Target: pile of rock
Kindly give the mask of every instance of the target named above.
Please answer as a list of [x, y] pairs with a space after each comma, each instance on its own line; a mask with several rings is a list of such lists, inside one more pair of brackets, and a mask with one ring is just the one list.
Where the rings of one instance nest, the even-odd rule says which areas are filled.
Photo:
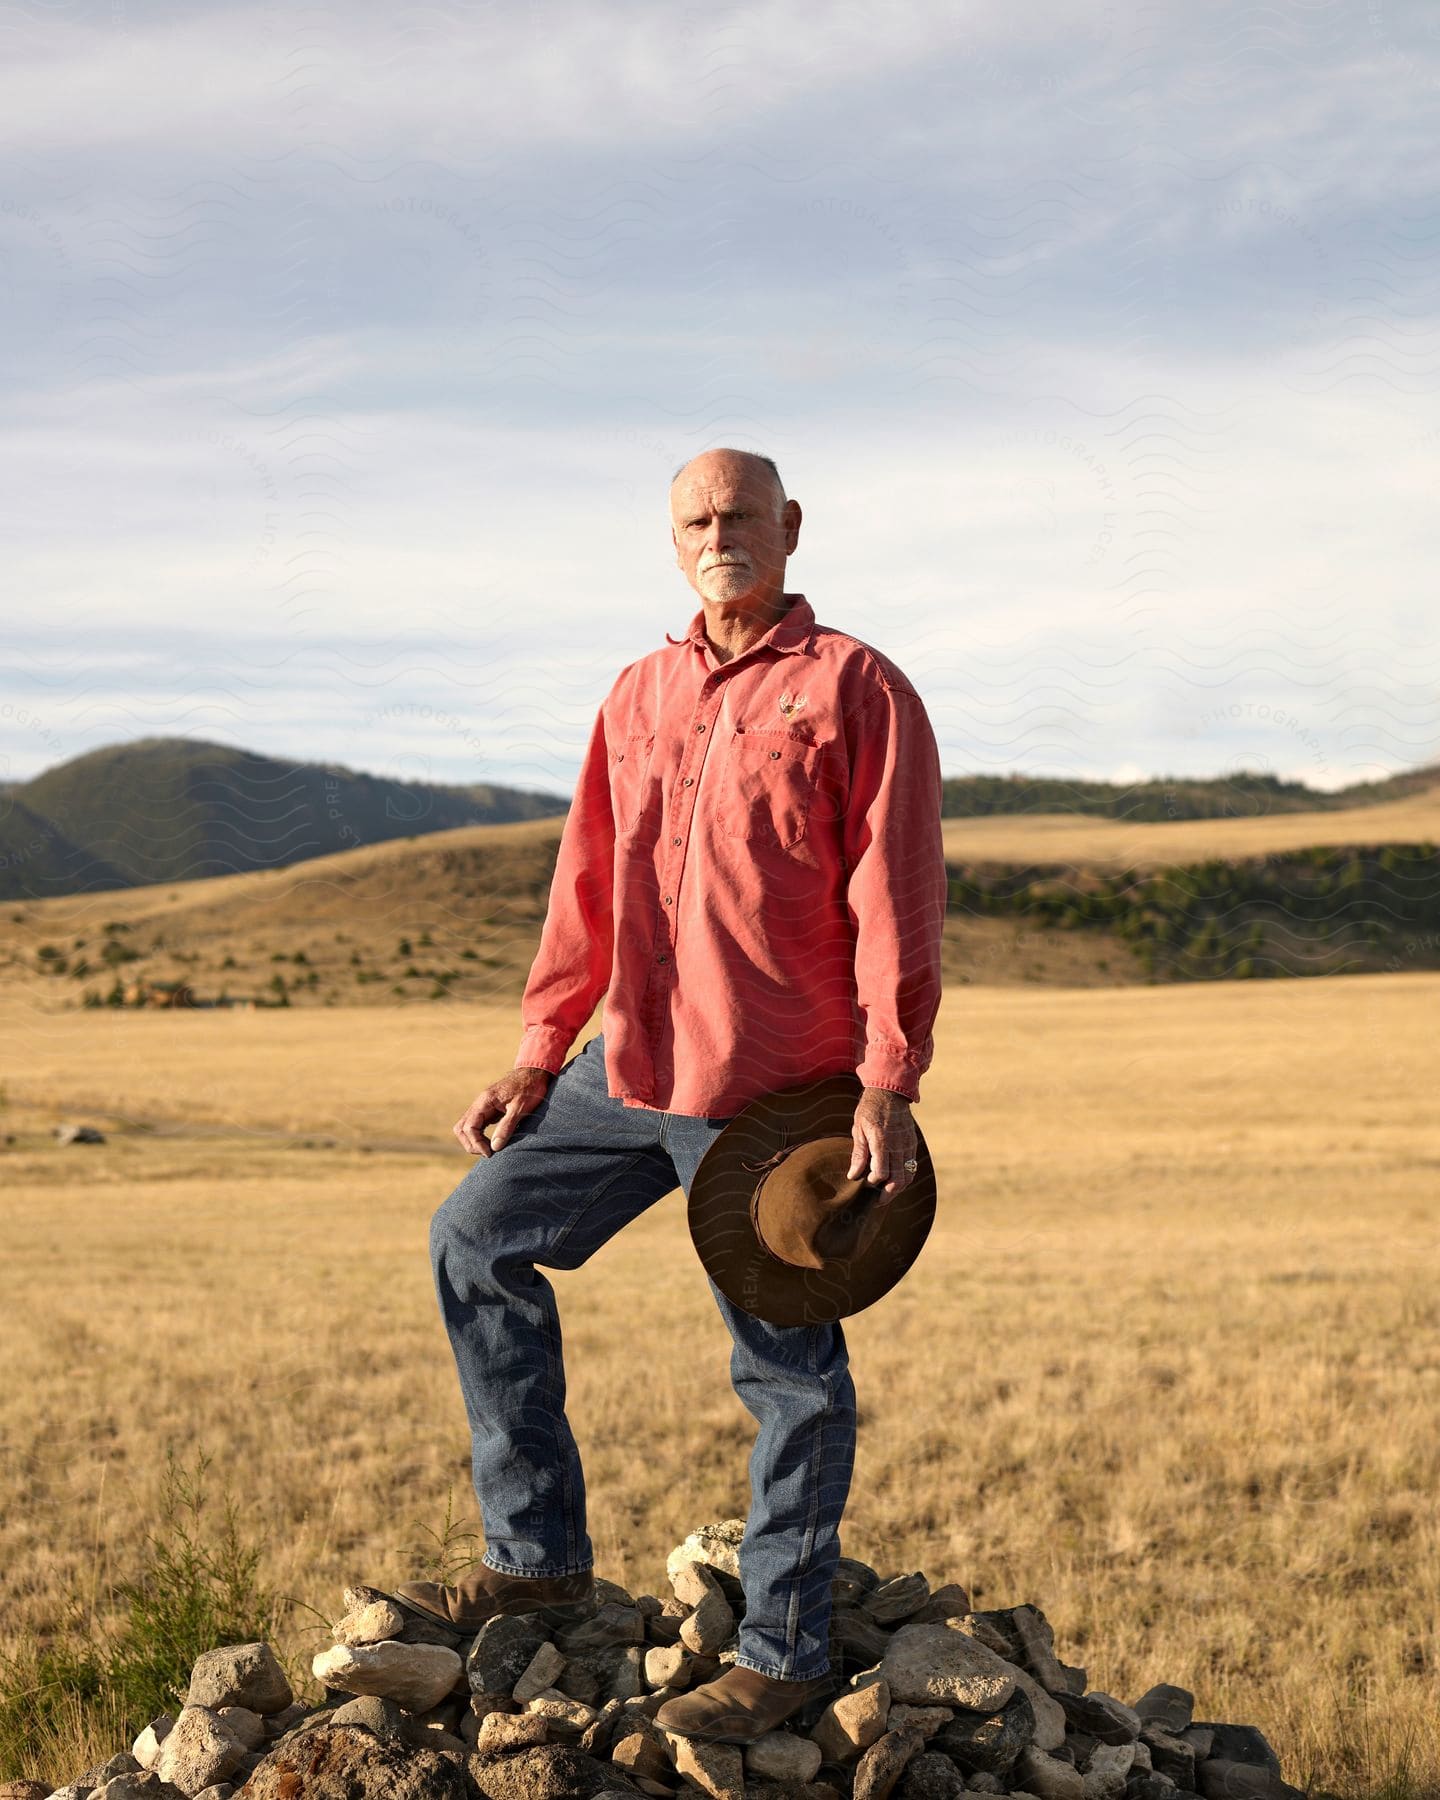
[[256, 1643], [213, 1650], [196, 1663], [185, 1707], [148, 1725], [131, 1750], [54, 1793], [39, 1783], [0, 1786], [0, 1800], [361, 1800], [617, 1800], [620, 1795], [672, 1800], [955, 1800], [969, 1792], [1060, 1800], [1301, 1800], [1260, 1731], [1247, 1725], [1194, 1721], [1190, 1693], [1158, 1685], [1131, 1703], [1087, 1689], [1085, 1671], [1059, 1660], [1045, 1615], [1031, 1604], [977, 1613], [956, 1583], [933, 1588], [920, 1572], [885, 1578], [863, 1563], [842, 1557], [835, 1579], [830, 1653], [835, 1688], [747, 1748], [691, 1741], [659, 1728], [653, 1717], [666, 1699], [711, 1678], [734, 1659], [742, 1604], [737, 1553], [744, 1522], [731, 1520], [696, 1531], [668, 1559], [669, 1596], [638, 1595], [601, 1580], [595, 1617], [556, 1632], [532, 1614], [496, 1617], [469, 1639], [419, 1618], [374, 1588], [348, 1588], [332, 1646], [314, 1657], [313, 1672], [326, 1694], [318, 1707], [297, 1702], [269, 1647]]

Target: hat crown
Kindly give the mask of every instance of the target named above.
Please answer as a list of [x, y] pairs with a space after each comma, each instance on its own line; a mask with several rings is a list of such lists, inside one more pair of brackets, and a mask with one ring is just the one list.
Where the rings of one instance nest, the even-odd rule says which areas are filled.
[[779, 1150], [768, 1160], [751, 1196], [751, 1221], [757, 1237], [770, 1254], [791, 1267], [816, 1270], [847, 1263], [864, 1253], [881, 1227], [880, 1191], [861, 1176], [851, 1177], [848, 1172], [854, 1147], [852, 1138], [827, 1134]]

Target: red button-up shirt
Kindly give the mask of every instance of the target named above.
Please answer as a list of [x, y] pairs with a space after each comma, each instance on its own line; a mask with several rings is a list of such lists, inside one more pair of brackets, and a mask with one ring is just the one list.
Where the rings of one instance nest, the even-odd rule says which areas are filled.
[[790, 609], [746, 652], [718, 663], [706, 637], [703, 607], [686, 634], [621, 669], [597, 716], [559, 846], [541, 942], [522, 999], [523, 1034], [515, 1064], [557, 1070], [600, 997], [609, 1094], [630, 1106], [708, 1117], [731, 1116], [761, 1094], [851, 1069], [863, 1083], [918, 1099], [918, 1079], [932, 1061], [947, 883], [942, 850], [940, 757], [924, 705], [906, 676], [887, 656], [842, 631], [818, 624], [804, 595], [786, 595]]

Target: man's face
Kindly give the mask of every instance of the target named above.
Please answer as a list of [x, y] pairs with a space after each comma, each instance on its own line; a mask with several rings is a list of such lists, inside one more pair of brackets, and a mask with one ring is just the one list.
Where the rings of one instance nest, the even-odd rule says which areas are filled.
[[793, 499], [782, 504], [774, 475], [765, 465], [742, 457], [702, 455], [689, 464], [675, 481], [671, 494], [672, 537], [678, 565], [702, 599], [726, 603], [762, 602], [783, 592], [786, 557], [794, 550], [798, 537], [801, 510]]

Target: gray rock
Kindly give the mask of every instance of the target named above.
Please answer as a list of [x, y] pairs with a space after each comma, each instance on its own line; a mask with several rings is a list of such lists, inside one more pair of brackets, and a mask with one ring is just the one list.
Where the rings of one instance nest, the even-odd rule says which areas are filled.
[[883, 1626], [893, 1626], [909, 1618], [925, 1605], [930, 1596], [929, 1582], [923, 1573], [916, 1572], [906, 1576], [894, 1578], [879, 1585], [866, 1594], [861, 1604], [868, 1616]]
[[56, 1126], [54, 1132], [57, 1141], [62, 1145], [77, 1144], [99, 1144], [107, 1141], [101, 1129], [91, 1126], [68, 1123]]
[[18, 1778], [0, 1782], [0, 1800], [50, 1800], [53, 1791], [50, 1783], [36, 1780]]
[[1132, 1771], [1126, 1785], [1126, 1800], [1179, 1800], [1179, 1796], [1186, 1791], [1178, 1787], [1165, 1776], [1158, 1773]]
[[[90, 1789], [92, 1800], [188, 1800], [187, 1790], [163, 1779], [155, 1771], [138, 1769], [130, 1772], [121, 1772]], [[227, 1795], [231, 1792], [229, 1784], [220, 1784]]]
[[1200, 1763], [1197, 1773], [1197, 1787], [1204, 1800], [1283, 1800], [1291, 1790], [1277, 1771], [1263, 1764], [1212, 1757]]
[[915, 1756], [907, 1765], [895, 1790], [896, 1800], [957, 1800], [967, 1792], [966, 1782], [959, 1769], [947, 1756], [930, 1749]]
[[1014, 1670], [1002, 1659], [968, 1634], [947, 1625], [910, 1624], [901, 1626], [890, 1639], [879, 1665], [893, 1701], [916, 1705], [947, 1704], [992, 1714], [1003, 1707], [1015, 1691]]
[[890, 1634], [859, 1607], [841, 1607], [832, 1610], [829, 1632], [829, 1652], [831, 1663], [837, 1665], [842, 1673], [849, 1674], [874, 1666], [885, 1654], [890, 1642]]
[[1151, 1687], [1134, 1704], [1133, 1709], [1142, 1722], [1143, 1727], [1157, 1729], [1171, 1735], [1181, 1733], [1193, 1720], [1194, 1695], [1189, 1691], [1177, 1686], [1162, 1683]]
[[266, 1741], [265, 1717], [247, 1708], [234, 1706], [227, 1706], [216, 1709], [217, 1716], [246, 1751], [260, 1748]]
[[1025, 1693], [1030, 1702], [1035, 1722], [1033, 1742], [1038, 1749], [1053, 1752], [1065, 1744], [1067, 1723], [1064, 1712], [1058, 1700], [1031, 1675], [1017, 1667], [1015, 1674], [1017, 1689]]
[[682, 1644], [697, 1655], [714, 1654], [725, 1645], [736, 1630], [736, 1618], [731, 1606], [717, 1587], [713, 1592], [707, 1593], [695, 1609], [681, 1624], [679, 1636]]
[[799, 1736], [784, 1730], [774, 1730], [755, 1740], [744, 1752], [744, 1765], [747, 1778], [786, 1782], [804, 1785], [814, 1779], [820, 1767], [822, 1759], [820, 1748], [811, 1738]]
[[911, 1727], [893, 1732], [886, 1732], [865, 1751], [856, 1767], [853, 1790], [853, 1800], [888, 1800], [909, 1762], [924, 1751], [924, 1740], [920, 1732]]
[[673, 1584], [678, 1569], [682, 1563], [690, 1561], [702, 1563], [716, 1571], [738, 1579], [740, 1574], [739, 1551], [745, 1528], [745, 1520], [731, 1519], [700, 1527], [671, 1552], [667, 1560], [667, 1575]]
[[203, 1654], [193, 1666], [186, 1704], [217, 1709], [223, 1706], [240, 1706], [263, 1715], [275, 1713], [292, 1704], [293, 1697], [289, 1682], [268, 1643], [254, 1642], [220, 1647]]
[[989, 1714], [973, 1711], [957, 1711], [951, 1721], [941, 1727], [934, 1737], [932, 1748], [951, 1758], [967, 1772], [984, 1771], [1001, 1774], [1011, 1769], [1022, 1751], [1035, 1741], [1035, 1712], [1024, 1688], [1017, 1687], [1004, 1706]]
[[1278, 1756], [1258, 1728], [1243, 1724], [1196, 1721], [1197, 1729], [1209, 1728], [1213, 1736], [1207, 1757], [1240, 1763], [1247, 1763], [1267, 1768], [1277, 1775], [1282, 1771]]
[[130, 1752], [120, 1752], [110, 1757], [106, 1762], [89, 1767], [76, 1777], [77, 1784], [98, 1787], [120, 1775], [138, 1772], [145, 1766]]
[[877, 1677], [836, 1696], [825, 1708], [810, 1734], [819, 1747], [825, 1762], [840, 1765], [852, 1762], [884, 1734], [890, 1705], [890, 1691], [884, 1679]]
[[1071, 1764], [1031, 1745], [1022, 1751], [1011, 1774], [1012, 1792], [1023, 1790], [1037, 1796], [1039, 1800], [1083, 1800], [1083, 1777]]
[[1197, 1759], [1195, 1747], [1187, 1738], [1169, 1733], [1156, 1727], [1147, 1727], [1142, 1732], [1140, 1742], [1147, 1747], [1154, 1772], [1164, 1775], [1180, 1788], [1193, 1791], [1195, 1784], [1194, 1778]]
[[600, 1606], [592, 1618], [566, 1628], [555, 1637], [556, 1644], [567, 1656], [617, 1645], [639, 1644], [645, 1641], [646, 1620], [636, 1607], [611, 1603]]
[[328, 1718], [331, 1725], [358, 1725], [363, 1726], [381, 1736], [402, 1739], [407, 1737], [407, 1715], [394, 1699], [386, 1696], [368, 1695], [358, 1697], [333, 1710]]
[[1097, 1691], [1083, 1696], [1061, 1691], [1055, 1695], [1065, 1713], [1068, 1726], [1088, 1734], [1103, 1743], [1118, 1744], [1132, 1741], [1140, 1735], [1143, 1723], [1133, 1709], [1111, 1696]]
[[1002, 1794], [1006, 1792], [1004, 1782], [997, 1776], [987, 1771], [978, 1771], [966, 1777], [966, 1787], [970, 1791], [992, 1794]]
[[1082, 1765], [1082, 1778], [1085, 1800], [1120, 1800], [1126, 1791], [1127, 1778], [1135, 1760], [1135, 1739], [1122, 1744], [1097, 1744]]
[[474, 1639], [466, 1660], [466, 1672], [472, 1691], [478, 1693], [510, 1693], [543, 1643], [548, 1642], [548, 1635], [536, 1614], [497, 1615], [485, 1623]]
[[178, 1715], [175, 1725], [162, 1742], [152, 1770], [160, 1777], [192, 1797], [205, 1787], [225, 1780], [240, 1768], [245, 1754], [244, 1748], [222, 1723], [214, 1711], [204, 1706], [187, 1704]]

